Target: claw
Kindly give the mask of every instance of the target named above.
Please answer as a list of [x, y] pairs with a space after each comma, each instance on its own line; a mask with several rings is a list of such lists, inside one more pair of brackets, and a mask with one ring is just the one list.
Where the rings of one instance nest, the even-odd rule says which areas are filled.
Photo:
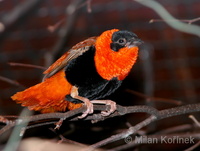
[[72, 97], [80, 100], [83, 101], [84, 105], [87, 107], [86, 111], [84, 111], [82, 115], [78, 117], [80, 119], [85, 118], [88, 114], [92, 114], [94, 112], [93, 108], [93, 104], [95, 103], [99, 104], [103, 104], [110, 105], [110, 109], [107, 111], [102, 111], [101, 114], [103, 116], [108, 116], [112, 113], [117, 109], [116, 107], [116, 103], [114, 101], [108, 100], [94, 100], [90, 101], [90, 100], [84, 97], [80, 96], [79, 96], [78, 92], [78, 88], [74, 86], [73, 86], [71, 91], [71, 95]]
[[92, 114], [94, 110], [93, 109], [93, 104], [88, 100], [89, 101], [85, 101], [84, 104], [87, 108], [86, 111], [84, 111], [82, 115], [78, 117], [80, 119], [85, 118], [88, 114]]
[[72, 97], [77, 99], [83, 101], [84, 105], [87, 107], [86, 111], [84, 111], [82, 115], [77, 118], [81, 119], [85, 117], [89, 114], [92, 114], [93, 112], [93, 105], [90, 101], [90, 100], [84, 97], [80, 96], [79, 96], [78, 92], [78, 88], [74, 86], [73, 86], [71, 91], [71, 95]]
[[103, 116], [108, 116], [114, 112], [115, 110], [116, 112], [117, 106], [116, 108], [116, 103], [114, 101], [108, 100], [94, 100], [90, 102], [100, 104], [110, 105], [110, 109], [107, 111], [102, 111], [101, 114]]
[[110, 105], [110, 109], [107, 111], [102, 111], [101, 114], [103, 116], [108, 116], [114, 112], [115, 110], [116, 112], [117, 106], [116, 108], [116, 103], [110, 100], [94, 100], [90, 101], [85, 99], [84, 102], [84, 106], [85, 104], [87, 108], [85, 112], [84, 111], [82, 115], [78, 117], [80, 119], [85, 118], [88, 114], [92, 114], [93, 112], [93, 105], [94, 103], [99, 104], [101, 104]]

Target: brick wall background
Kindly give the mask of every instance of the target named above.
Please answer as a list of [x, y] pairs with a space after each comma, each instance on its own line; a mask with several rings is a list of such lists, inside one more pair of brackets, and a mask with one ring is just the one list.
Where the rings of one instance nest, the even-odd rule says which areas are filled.
[[[10, 23], [11, 14], [16, 15], [18, 10], [28, 1], [22, 0], [2, 0], [0, 3], [0, 27], [6, 22], [5, 30], [0, 32], [0, 76], [18, 81], [21, 85], [17, 86], [0, 79], [0, 114], [17, 114], [21, 111], [21, 107], [11, 100], [10, 96], [16, 92], [40, 82], [43, 70], [39, 69], [23, 67], [15, 67], [8, 65], [8, 62], [14, 62], [45, 66], [49, 65], [50, 59], [55, 59], [75, 44], [91, 36], [95, 36], [106, 30], [114, 28], [125, 29], [135, 32], [145, 43], [142, 47], [139, 60], [124, 83], [123, 90], [127, 88], [141, 92], [151, 96], [180, 100], [185, 103], [193, 103], [198, 102], [200, 94], [200, 54], [199, 47], [200, 49], [199, 37], [181, 32], [174, 29], [169, 26], [164, 22], [160, 22], [148, 23], [152, 19], [160, 19], [159, 15], [152, 10], [132, 0], [95, 0], [91, 1], [91, 14], [87, 10], [87, 6], [80, 4], [76, 11], [77, 15], [73, 18], [74, 20], [66, 39], [64, 46], [59, 52], [55, 51], [56, 45], [65, 32], [65, 24], [69, 24], [70, 16], [65, 13], [73, 8], [68, 7], [72, 1], [62, 0], [34, 1], [34, 7], [29, 9], [30, 11], [26, 12], [23, 17]], [[200, 0], [158, 0], [174, 17], [181, 19], [193, 19], [200, 16]], [[144, 104], [144, 101], [133, 101], [134, 96], [121, 90], [120, 98], [118, 94], [111, 96], [117, 98], [122, 105], [135, 104]], [[46, 28], [50, 25], [54, 25], [64, 19], [64, 23], [54, 32], [51, 32]], [[163, 103], [155, 103], [159, 109], [174, 106], [171, 104]], [[53, 53], [53, 58], [46, 59]], [[192, 23], [198, 25], [200, 21]]]

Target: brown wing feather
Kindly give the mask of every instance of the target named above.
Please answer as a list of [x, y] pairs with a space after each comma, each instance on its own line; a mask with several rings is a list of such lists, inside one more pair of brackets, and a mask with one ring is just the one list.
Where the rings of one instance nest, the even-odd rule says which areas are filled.
[[64, 54], [55, 62], [45, 71], [44, 70], [45, 77], [44, 75], [43, 81], [47, 78], [51, 77], [52, 76], [59, 71], [65, 67], [68, 63], [70, 61], [76, 58], [81, 55], [85, 52], [89, 50], [90, 47], [94, 45], [97, 37], [91, 37], [79, 43], [74, 46], [68, 51]]

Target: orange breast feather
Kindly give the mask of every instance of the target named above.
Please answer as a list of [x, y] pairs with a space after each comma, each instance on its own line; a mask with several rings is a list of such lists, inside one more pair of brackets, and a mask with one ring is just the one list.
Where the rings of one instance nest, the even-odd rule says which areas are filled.
[[67, 107], [70, 110], [81, 107], [81, 104], [74, 104], [65, 100], [65, 96], [69, 94], [70, 94], [72, 86], [66, 79], [64, 76], [65, 76], [65, 74], [63, 70], [62, 70], [49, 78], [45, 79], [45, 81], [40, 83], [25, 90], [21, 92], [19, 92], [12, 96], [12, 99], [16, 101], [17, 103], [21, 103], [23, 105], [21, 106], [26, 106], [31, 110], [40, 111], [43, 113], [61, 111], [65, 111]]

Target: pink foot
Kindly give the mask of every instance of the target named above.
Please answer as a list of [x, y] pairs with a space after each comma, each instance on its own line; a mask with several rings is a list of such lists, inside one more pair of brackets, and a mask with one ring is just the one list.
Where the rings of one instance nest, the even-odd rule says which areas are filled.
[[110, 110], [106, 111], [102, 111], [101, 114], [103, 116], [108, 116], [114, 112], [115, 110], [116, 112], [117, 106], [116, 108], [116, 103], [114, 101], [108, 100], [94, 100], [90, 101], [94, 104], [94, 103], [99, 104], [111, 105], [110, 106]]
[[80, 119], [85, 118], [88, 114], [92, 114], [93, 112], [93, 104], [88, 100], [89, 101], [85, 101], [84, 104], [87, 108], [86, 111], [84, 111], [82, 115], [78, 117]]

